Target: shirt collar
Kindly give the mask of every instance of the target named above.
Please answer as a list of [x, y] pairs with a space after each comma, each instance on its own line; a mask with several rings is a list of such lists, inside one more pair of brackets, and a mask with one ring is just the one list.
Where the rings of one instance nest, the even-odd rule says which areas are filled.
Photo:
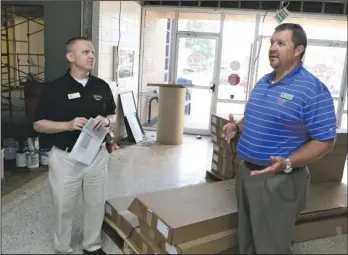
[[[291, 83], [295, 76], [297, 74], [302, 70], [303, 66], [303, 62], [302, 61], [294, 68], [285, 76], [280, 80], [272, 84], [285, 84], [287, 84], [286, 85]], [[267, 75], [266, 79], [271, 85], [273, 81], [274, 75], [275, 77], [275, 72], [273, 71]]]
[[[71, 69], [69, 67], [66, 72], [66, 76], [67, 75], [74, 79], [71, 75], [70, 72]], [[90, 77], [91, 79], [91, 72], [89, 72], [88, 77], [85, 77], [89, 79]]]

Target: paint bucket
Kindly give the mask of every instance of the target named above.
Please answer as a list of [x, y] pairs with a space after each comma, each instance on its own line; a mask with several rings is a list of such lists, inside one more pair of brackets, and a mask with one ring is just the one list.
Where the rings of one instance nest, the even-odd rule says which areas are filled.
[[40, 155], [40, 162], [42, 166], [48, 166], [49, 155], [49, 151], [47, 150], [41, 150]]
[[2, 149], [1, 152], [1, 179], [5, 178], [4, 177], [4, 149]]
[[16, 158], [16, 153], [18, 149], [18, 142], [13, 138], [6, 138], [4, 141], [3, 150], [4, 148], [4, 159], [7, 160], [15, 160]]
[[27, 167], [27, 153], [25, 152], [21, 153], [16, 153], [16, 166], [19, 167]]
[[27, 138], [28, 150], [31, 151], [38, 150], [39, 148], [39, 142], [38, 137], [29, 137]]
[[27, 167], [31, 169], [36, 168], [38, 168], [39, 167], [40, 159], [39, 153], [35, 151], [29, 151], [27, 154]]

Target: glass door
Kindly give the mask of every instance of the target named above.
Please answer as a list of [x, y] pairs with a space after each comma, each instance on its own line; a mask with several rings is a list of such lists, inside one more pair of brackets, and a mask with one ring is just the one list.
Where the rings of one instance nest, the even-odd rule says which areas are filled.
[[223, 39], [221, 53], [221, 61], [218, 80], [219, 84], [218, 89], [216, 113], [221, 116], [227, 117], [231, 112], [237, 120], [243, 117], [246, 103], [249, 97], [250, 91], [253, 85], [254, 78], [253, 73], [255, 58], [255, 37], [257, 24], [259, 19], [257, 16], [248, 14], [226, 14], [225, 17], [223, 27]]
[[219, 37], [214, 35], [198, 35], [195, 33], [181, 33], [177, 35], [176, 48], [175, 76], [174, 79], [176, 84], [193, 84], [194, 88], [187, 88], [186, 91], [185, 117], [184, 122], [184, 133], [207, 135], [210, 133], [210, 118], [212, 110], [215, 106], [216, 99], [214, 94], [216, 86], [216, 72], [218, 49], [218, 45]]

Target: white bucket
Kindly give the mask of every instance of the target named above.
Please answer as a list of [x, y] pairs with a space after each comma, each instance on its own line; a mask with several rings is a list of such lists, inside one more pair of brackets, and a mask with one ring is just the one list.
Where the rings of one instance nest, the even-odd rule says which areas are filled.
[[13, 138], [6, 138], [5, 140], [4, 138], [4, 143], [3, 147], [4, 151], [4, 159], [7, 160], [15, 160], [16, 158], [16, 154], [18, 147], [18, 142]]
[[31, 169], [36, 168], [38, 168], [39, 167], [40, 159], [39, 153], [34, 151], [30, 151], [29, 153], [28, 151], [27, 158], [27, 167]]
[[16, 156], [16, 166], [19, 167], [27, 167], [27, 153], [23, 152], [25, 153], [17, 153]]
[[16, 157], [17, 147], [4, 147], [4, 159], [7, 160], [12, 160], [16, 159]]
[[4, 177], [4, 149], [2, 149], [1, 152], [1, 179], [5, 178]]
[[48, 166], [49, 154], [49, 152], [47, 151], [41, 151], [40, 157], [41, 155], [40, 162], [41, 160], [41, 165], [46, 166]]
[[38, 150], [39, 148], [39, 142], [38, 137], [28, 137], [27, 140], [28, 146], [28, 150], [31, 151]]

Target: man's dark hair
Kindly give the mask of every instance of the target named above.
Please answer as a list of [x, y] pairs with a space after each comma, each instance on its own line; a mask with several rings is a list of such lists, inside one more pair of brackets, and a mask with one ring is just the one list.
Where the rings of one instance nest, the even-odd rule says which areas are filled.
[[81, 40], [86, 41], [92, 41], [88, 38], [84, 37], [74, 37], [70, 39], [66, 42], [66, 52], [70, 52], [72, 51], [72, 47], [76, 42]]
[[307, 44], [307, 37], [305, 32], [303, 28], [299, 24], [291, 23], [284, 23], [279, 25], [275, 28], [275, 32], [278, 32], [286, 30], [291, 30], [292, 32], [292, 40], [294, 44], [295, 48], [301, 45], [305, 46], [304, 47], [304, 50], [302, 54], [301, 53], [301, 57], [302, 59], [304, 55], [306, 50]]

